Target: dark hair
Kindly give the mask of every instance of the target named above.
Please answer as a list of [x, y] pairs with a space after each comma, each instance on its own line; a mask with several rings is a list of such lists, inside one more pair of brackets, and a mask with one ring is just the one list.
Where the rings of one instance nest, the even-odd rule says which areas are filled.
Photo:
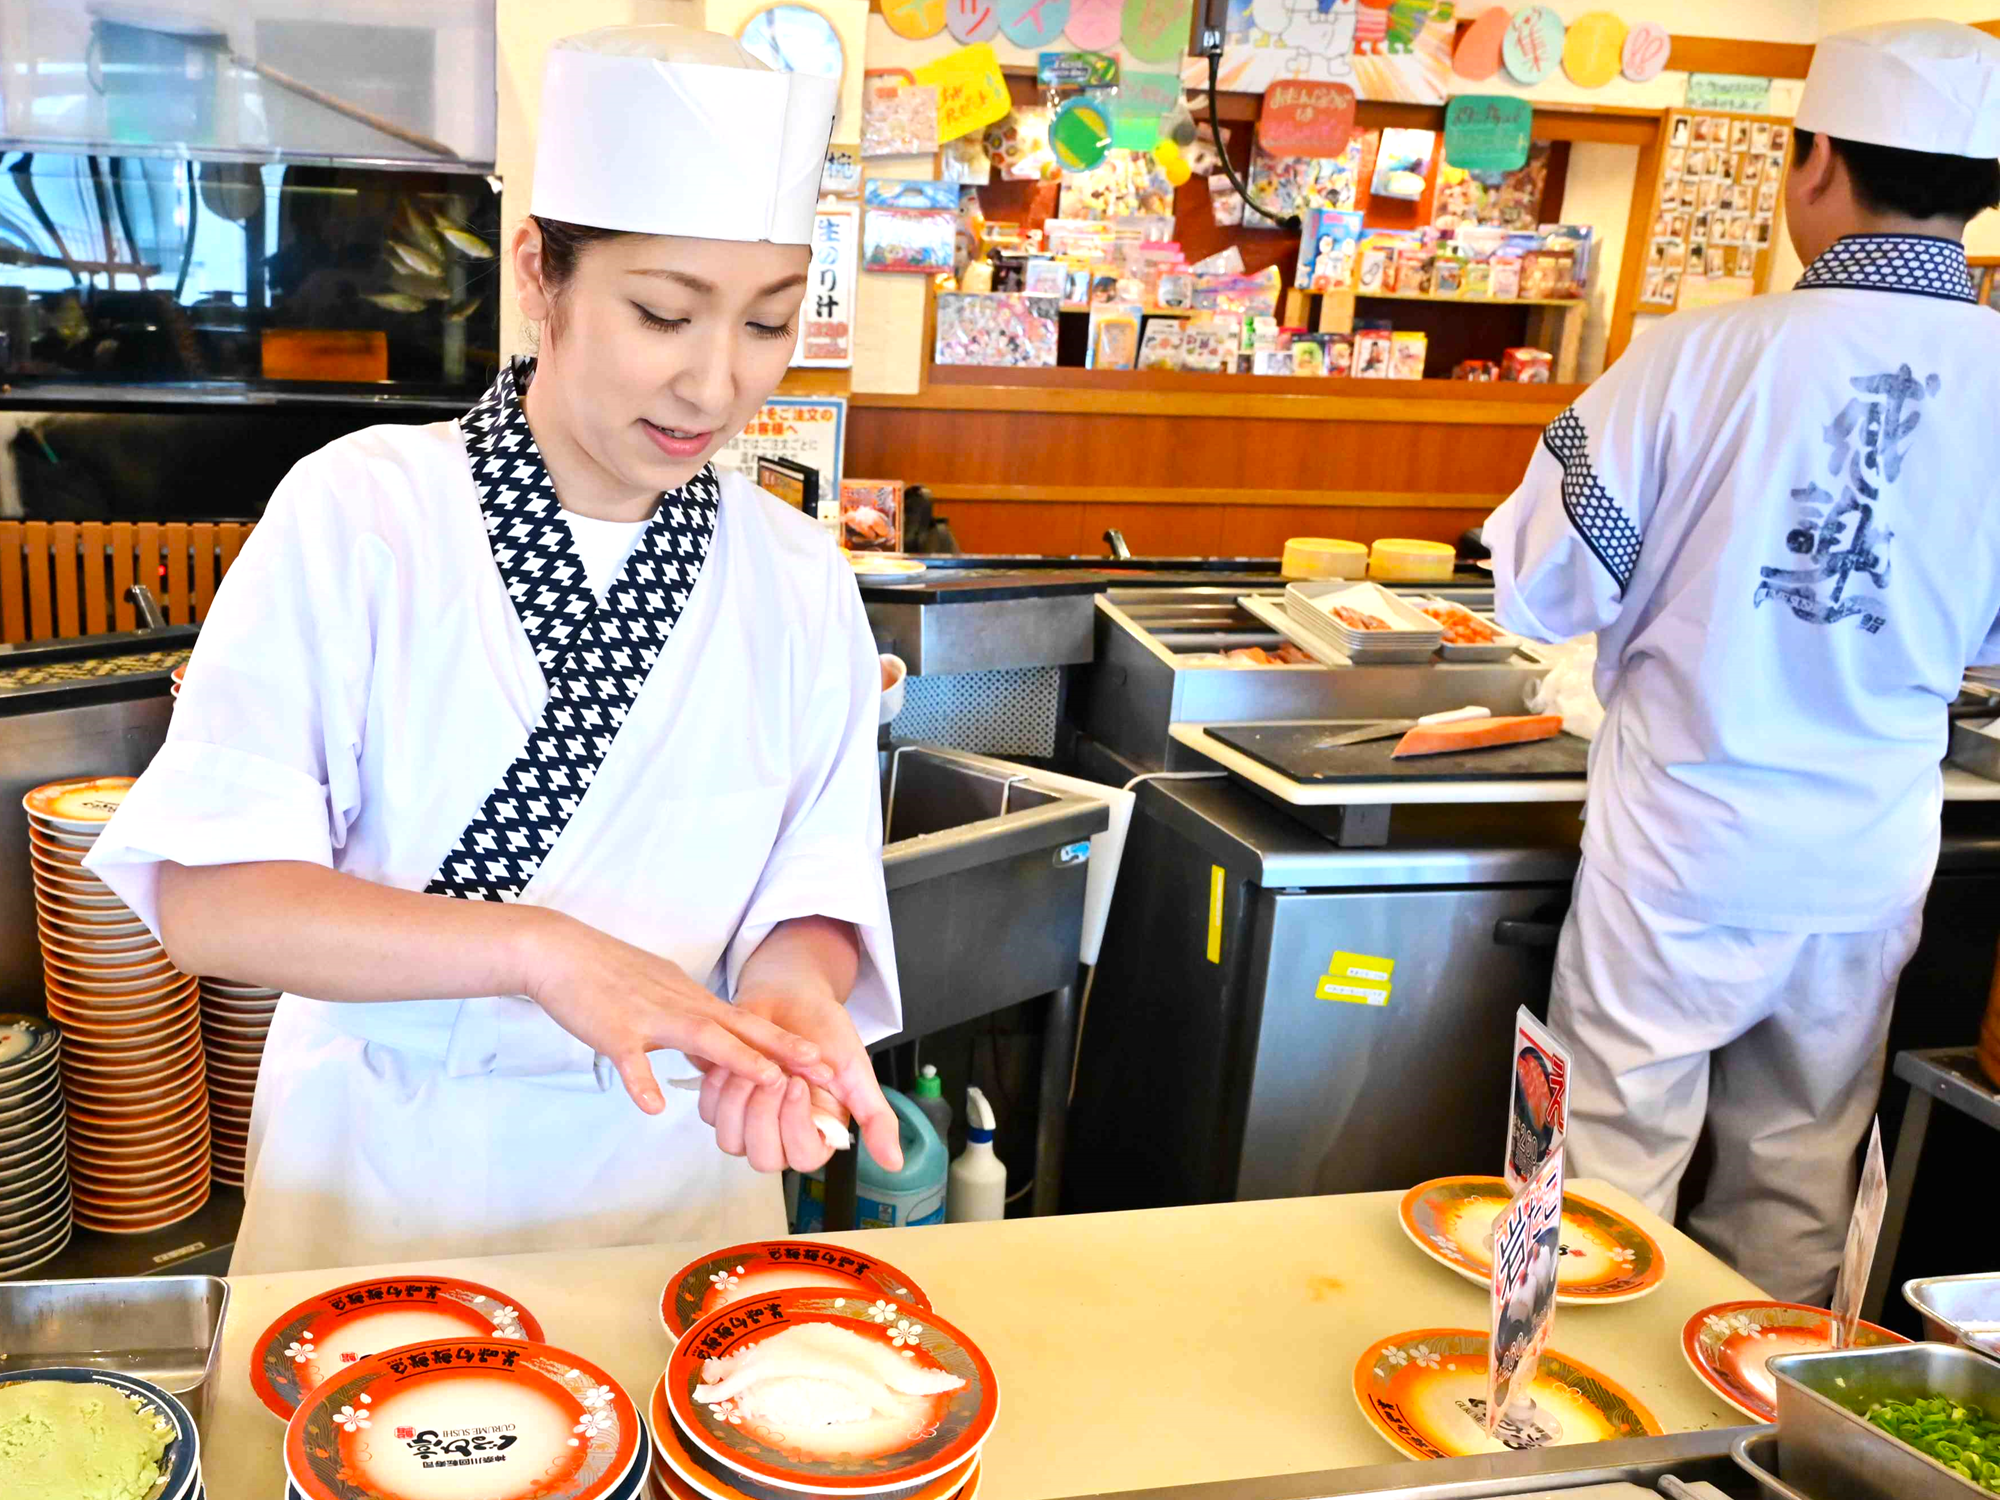
[[[1895, 213], [1918, 219], [1946, 217], [1963, 223], [1984, 210], [2000, 206], [2000, 161], [1918, 151], [1829, 137], [1832, 150], [1846, 165], [1860, 206], [1878, 213]], [[1795, 128], [1797, 159], [1802, 163], [1813, 147], [1815, 132]]]
[[552, 304], [548, 330], [551, 339], [559, 329], [561, 320], [561, 293], [572, 279], [582, 255], [589, 246], [621, 237], [629, 232], [578, 224], [531, 215], [542, 237], [542, 285]]

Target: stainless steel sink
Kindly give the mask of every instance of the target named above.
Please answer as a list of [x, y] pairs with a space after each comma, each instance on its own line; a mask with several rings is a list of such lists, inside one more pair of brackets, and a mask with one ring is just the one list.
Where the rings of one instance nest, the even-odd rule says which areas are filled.
[[887, 837], [884, 866], [904, 1003], [904, 1040], [1070, 986], [1076, 981], [1090, 836], [1108, 827], [1109, 813], [1102, 802], [1033, 784], [1033, 770], [1006, 761], [931, 747], [903, 746], [882, 755]]

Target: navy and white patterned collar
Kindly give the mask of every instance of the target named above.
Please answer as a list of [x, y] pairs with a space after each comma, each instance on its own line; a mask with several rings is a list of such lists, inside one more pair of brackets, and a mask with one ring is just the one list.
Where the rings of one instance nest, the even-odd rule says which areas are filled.
[[1809, 265], [1796, 285], [1797, 289], [1846, 289], [1893, 292], [1971, 303], [1977, 300], [1963, 245], [1958, 241], [1934, 236], [1878, 233], [1848, 235], [1836, 241]]

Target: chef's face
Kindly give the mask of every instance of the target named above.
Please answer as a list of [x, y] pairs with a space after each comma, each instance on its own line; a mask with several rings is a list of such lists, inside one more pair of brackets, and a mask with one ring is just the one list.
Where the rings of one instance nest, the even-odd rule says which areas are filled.
[[584, 246], [568, 281], [551, 296], [538, 276], [518, 275], [523, 312], [542, 327], [537, 386], [553, 397], [567, 437], [613, 483], [636, 493], [657, 493], [684, 484], [749, 421], [782, 379], [793, 350], [810, 257], [809, 247], [628, 234]]

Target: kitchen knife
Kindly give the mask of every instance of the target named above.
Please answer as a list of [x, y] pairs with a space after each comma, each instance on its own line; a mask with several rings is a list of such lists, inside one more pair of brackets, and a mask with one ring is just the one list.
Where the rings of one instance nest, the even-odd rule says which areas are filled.
[[1324, 738], [1314, 743], [1313, 749], [1334, 748], [1400, 736], [1419, 724], [1436, 724], [1491, 717], [1491, 711], [1485, 708], [1469, 706], [1411, 719], [1387, 720], [1359, 729]]

